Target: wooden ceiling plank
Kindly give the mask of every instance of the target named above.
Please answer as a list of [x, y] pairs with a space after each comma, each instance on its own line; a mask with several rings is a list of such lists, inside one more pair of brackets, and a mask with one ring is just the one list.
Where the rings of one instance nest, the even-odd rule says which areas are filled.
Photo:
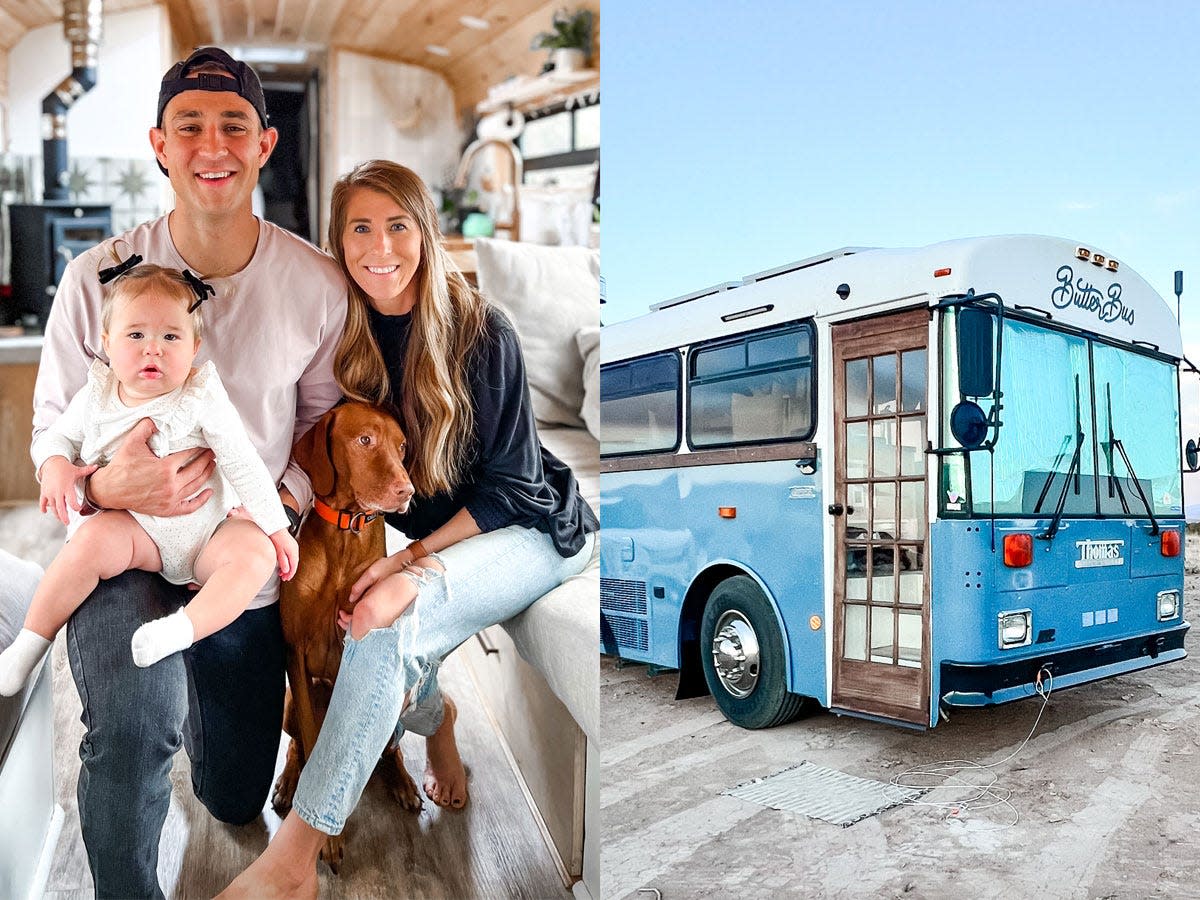
[[380, 29], [373, 43], [382, 50], [404, 52], [411, 55], [423, 50], [428, 43], [438, 43], [431, 37], [434, 31], [433, 21], [436, 17], [446, 15], [445, 10], [438, 8], [446, 6], [446, 0], [434, 0], [418, 4], [408, 0], [403, 0], [394, 4], [394, 15], [387, 20], [380, 22]]
[[394, 0], [377, 11], [365, 34], [371, 35], [370, 41], [364, 43], [372, 52], [395, 58], [402, 56], [411, 61], [430, 55], [423, 49], [429, 42], [427, 35], [429, 30], [428, 21], [433, 4], [428, 2], [423, 3], [412, 0]]
[[253, 20], [254, 38], [254, 43], [271, 43], [275, 41], [275, 14], [278, 9], [278, 0], [247, 0], [250, 10], [250, 16]]
[[310, 33], [311, 24], [315, 13], [319, 5], [327, 9], [334, 4], [321, 4], [319, 0], [307, 0], [305, 7], [304, 14], [299, 28], [298, 37], [299, 41], [307, 41], [311, 40]]
[[49, 24], [56, 21], [61, 21], [62, 10], [61, 5], [56, 4], [58, 9], [53, 9], [50, 4], [36, 0], [26, 0], [26, 2], [5, 2], [11, 13], [24, 25], [27, 30]]
[[185, 0], [166, 0], [166, 8], [171, 30], [174, 32], [175, 38], [181, 47], [190, 48], [198, 45], [201, 39], [198, 26], [190, 4]]
[[[491, 27], [484, 32], [463, 27], [460, 31], [449, 38], [444, 44], [451, 52], [450, 60], [464, 60], [484, 47], [497, 41], [505, 41], [506, 46], [510, 45], [503, 36], [516, 24], [532, 19], [536, 22], [541, 15], [542, 26], [532, 29], [530, 36], [550, 28], [550, 19], [556, 6], [543, 0], [508, 0], [504, 3], [491, 5], [486, 16], [491, 23]], [[528, 40], [524, 48], [530, 46]]]
[[338, 18], [328, 42], [332, 44], [361, 47], [367, 44], [371, 33], [368, 28], [377, 15], [389, 17], [390, 3], [386, 0], [359, 0], [351, 4], [349, 9]]
[[[272, 32], [272, 37], [274, 41], [279, 42], [285, 40], [291, 41], [295, 39], [296, 32], [288, 33], [286, 27], [287, 23], [288, 7], [287, 0], [278, 0], [274, 15], [274, 26]], [[295, 14], [295, 10], [299, 8], [299, 4], [294, 3], [292, 6], [293, 15]]]
[[357, 7], [357, 3], [350, 0], [313, 0], [301, 34], [301, 41], [332, 47], [335, 43], [333, 36], [339, 22], [345, 17], [352, 14], [344, 12], [349, 4]]
[[7, 50], [13, 48], [21, 39], [29, 28], [5, 7], [0, 7], [0, 46]]
[[220, 11], [220, 19], [222, 31], [220, 46], [224, 47], [247, 42], [246, 32], [249, 27], [248, 23], [251, 17], [247, 7], [248, 0], [225, 0], [217, 5]]
[[224, 44], [224, 33], [222, 23], [222, 10], [220, 5], [200, 2], [200, 6], [204, 11], [204, 21], [207, 25], [206, 32], [207, 43], [219, 45]]
[[[450, 48], [452, 43], [464, 41], [473, 46], [488, 42], [504, 30], [508, 22], [515, 18], [522, 18], [531, 10], [541, 6], [545, 0], [502, 0], [490, 3], [485, 0], [472, 0], [468, 3], [461, 0], [439, 0], [431, 5], [434, 12], [427, 40]], [[460, 20], [465, 16], [471, 16], [489, 22], [490, 27], [486, 29], [475, 29], [463, 25]]]

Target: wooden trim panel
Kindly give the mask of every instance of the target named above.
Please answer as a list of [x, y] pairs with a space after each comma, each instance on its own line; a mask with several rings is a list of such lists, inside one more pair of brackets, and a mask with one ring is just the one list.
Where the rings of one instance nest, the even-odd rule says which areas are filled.
[[756, 462], [795, 459], [815, 455], [816, 444], [808, 441], [696, 451], [688, 453], [671, 452], [601, 459], [600, 473], [638, 471], [716, 465], [744, 462]]

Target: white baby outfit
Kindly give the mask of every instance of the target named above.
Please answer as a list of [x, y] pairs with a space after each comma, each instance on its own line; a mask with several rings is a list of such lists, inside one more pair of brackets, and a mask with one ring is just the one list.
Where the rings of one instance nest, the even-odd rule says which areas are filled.
[[[32, 452], [37, 470], [52, 456], [62, 456], [74, 462], [107, 464], [129, 432], [143, 418], [152, 418], [157, 430], [148, 443], [159, 458], [179, 450], [208, 447], [214, 451], [217, 466], [205, 488], [212, 487], [213, 495], [199, 510], [181, 516], [159, 517], [130, 512], [159, 548], [163, 566], [162, 576], [176, 585], [193, 581], [195, 559], [234, 506], [242, 505], [267, 535], [289, 526], [271, 475], [253, 446], [211, 360], [198, 369], [175, 391], [137, 406], [127, 406], [118, 398], [116, 377], [110, 368], [99, 360], [92, 360], [86, 384], [72, 399], [63, 414], [34, 440]], [[88, 519], [72, 514], [67, 539]]]

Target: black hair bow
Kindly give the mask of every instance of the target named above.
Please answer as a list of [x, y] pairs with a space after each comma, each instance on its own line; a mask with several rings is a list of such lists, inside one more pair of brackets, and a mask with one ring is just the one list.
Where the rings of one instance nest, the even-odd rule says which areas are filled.
[[113, 266], [99, 270], [97, 274], [100, 285], [105, 285], [125, 274], [133, 268], [143, 262], [143, 256], [133, 253], [125, 260]]
[[184, 279], [196, 294], [197, 300], [188, 307], [188, 313], [191, 314], [206, 300], [209, 295], [215, 296], [215, 289], [209, 284], [203, 281], [188, 270], [184, 268], [182, 275]]

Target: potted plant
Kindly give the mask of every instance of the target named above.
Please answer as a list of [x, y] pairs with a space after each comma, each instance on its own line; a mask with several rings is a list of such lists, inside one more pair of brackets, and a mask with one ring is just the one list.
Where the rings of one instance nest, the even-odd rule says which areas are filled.
[[572, 13], [564, 7], [554, 13], [552, 19], [552, 30], [538, 33], [533, 39], [531, 49], [549, 49], [551, 53], [551, 62], [555, 71], [568, 72], [583, 68], [590, 53], [593, 22], [594, 18], [591, 9], [581, 8]]

